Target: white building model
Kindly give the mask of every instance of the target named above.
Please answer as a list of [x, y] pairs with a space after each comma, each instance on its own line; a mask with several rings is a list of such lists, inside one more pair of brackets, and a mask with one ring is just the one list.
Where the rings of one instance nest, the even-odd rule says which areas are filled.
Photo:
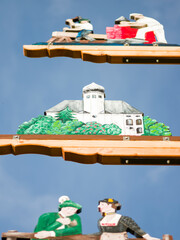
[[53, 107], [49, 109], [45, 112], [45, 115], [49, 115], [55, 117], [57, 113], [64, 110], [68, 107], [69, 109], [73, 111], [75, 118], [85, 123], [94, 121], [103, 124], [110, 124], [112, 123], [118, 125], [122, 130], [121, 135], [142, 135], [144, 132], [143, 117], [143, 113], [131, 106], [127, 103], [123, 101], [119, 101], [105, 100], [105, 88], [95, 83], [91, 83], [83, 88], [83, 100], [65, 100]]

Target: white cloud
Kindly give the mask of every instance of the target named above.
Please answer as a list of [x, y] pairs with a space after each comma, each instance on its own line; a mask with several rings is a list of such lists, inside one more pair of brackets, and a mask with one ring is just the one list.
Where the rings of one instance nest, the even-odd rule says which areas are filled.
[[158, 166], [160, 167], [156, 167], [150, 170], [147, 174], [148, 178], [154, 183], [156, 183], [163, 178], [164, 178], [167, 173], [169, 168], [165, 166]]

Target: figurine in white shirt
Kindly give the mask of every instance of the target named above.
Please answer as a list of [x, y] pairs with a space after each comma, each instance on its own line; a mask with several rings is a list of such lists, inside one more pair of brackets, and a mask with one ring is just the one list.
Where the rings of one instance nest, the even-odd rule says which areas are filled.
[[[167, 43], [165, 36], [165, 34], [164, 29], [162, 24], [161, 24], [156, 20], [152, 18], [144, 16], [145, 15], [137, 13], [134, 13], [130, 14], [130, 19], [137, 21], [134, 23], [142, 27], [138, 29], [136, 36], [136, 38], [145, 39], [145, 35], [148, 31], [149, 32], [153, 31], [158, 42], [165, 43]], [[143, 26], [144, 24], [144, 28]]]
[[83, 18], [79, 16], [77, 17], [76, 17], [72, 19], [68, 19], [66, 20], [66, 24], [70, 26], [70, 28], [64, 28], [63, 31], [76, 31], [87, 30], [93, 32], [93, 25], [92, 25], [90, 20], [88, 19]]

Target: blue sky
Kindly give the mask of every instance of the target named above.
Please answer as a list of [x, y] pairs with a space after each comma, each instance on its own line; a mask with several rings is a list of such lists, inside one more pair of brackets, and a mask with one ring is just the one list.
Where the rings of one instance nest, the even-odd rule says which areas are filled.
[[[81, 99], [83, 87], [91, 82], [95, 82], [105, 87], [107, 99], [112, 100], [123, 100], [160, 122], [164, 123], [169, 126], [174, 136], [180, 136], [180, 128], [179, 124], [180, 112], [179, 108], [180, 102], [179, 91], [180, 85], [179, 81], [180, 69], [178, 65], [125, 65], [97, 64], [82, 61], [78, 59], [62, 58], [47, 58], [31, 59], [23, 56], [23, 46], [33, 43], [50, 39], [52, 31], [60, 31], [64, 26], [65, 19], [79, 15], [91, 19], [95, 33], [105, 33], [106, 26], [113, 26], [115, 19], [123, 14], [127, 18], [131, 12], [138, 12], [155, 18], [164, 25], [167, 41], [171, 43], [180, 43], [179, 23], [180, 19], [180, 4], [179, 0], [124, 1], [116, 0], [112, 1], [52, 0], [1, 0], [0, 11], [1, 46], [0, 67], [0, 105], [1, 115], [0, 134], [15, 134], [19, 125], [25, 121], [44, 113], [44, 111], [64, 100]], [[0, 157], [0, 231], [4, 232], [10, 229], [31, 232], [35, 225], [40, 214], [57, 210], [59, 196], [68, 195], [73, 200], [84, 206], [81, 215], [84, 233], [90, 233], [97, 232], [97, 221], [100, 216], [97, 210], [97, 201], [106, 197], [115, 198], [122, 203], [121, 214], [129, 216], [136, 220], [143, 229], [153, 236], [160, 237], [166, 233], [172, 234], [175, 240], [179, 239], [180, 235], [178, 228], [180, 213], [179, 167], [149, 166], [121, 166], [83, 165], [65, 161], [61, 158], [38, 155], [25, 155], [19, 156], [8, 155]]]

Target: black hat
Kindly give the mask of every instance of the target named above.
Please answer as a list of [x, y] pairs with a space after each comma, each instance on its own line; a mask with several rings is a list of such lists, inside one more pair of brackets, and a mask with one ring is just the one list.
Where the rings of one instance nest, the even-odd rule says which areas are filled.
[[129, 23], [129, 20], [123, 16], [120, 17], [115, 20], [115, 24], [118, 24], [123, 21], [128, 21]]
[[116, 208], [116, 210], [120, 210], [121, 209], [121, 205], [117, 200], [110, 198], [105, 198], [104, 200], [100, 200], [99, 203], [100, 205], [100, 202], [104, 202], [108, 204], [114, 204]]

